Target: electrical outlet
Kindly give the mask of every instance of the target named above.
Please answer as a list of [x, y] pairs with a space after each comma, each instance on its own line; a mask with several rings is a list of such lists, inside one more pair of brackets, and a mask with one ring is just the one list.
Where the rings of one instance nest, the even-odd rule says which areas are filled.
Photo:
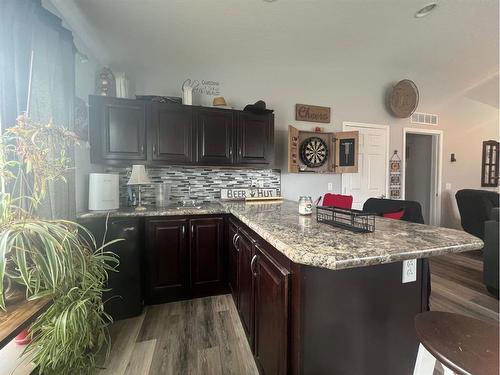
[[333, 183], [329, 182], [331, 183], [328, 183], [327, 188], [328, 191], [333, 191]]
[[402, 283], [404, 283], [415, 282], [417, 277], [417, 260], [415, 259], [410, 259], [412, 260], [407, 260], [403, 261], [402, 272]]
[[445, 190], [450, 191], [451, 189], [451, 183], [446, 183], [445, 186]]

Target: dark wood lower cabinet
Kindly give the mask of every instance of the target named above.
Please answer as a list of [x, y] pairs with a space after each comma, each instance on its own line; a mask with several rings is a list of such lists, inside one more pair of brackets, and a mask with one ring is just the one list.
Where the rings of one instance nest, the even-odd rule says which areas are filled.
[[239, 252], [236, 246], [236, 243], [238, 231], [237, 226], [230, 219], [227, 232], [227, 237], [226, 241], [228, 250], [228, 281], [231, 292], [236, 306], [238, 307], [238, 295], [239, 291], [238, 286], [239, 264]]
[[241, 318], [242, 324], [250, 343], [250, 345], [253, 349], [253, 313], [254, 309], [253, 302], [253, 276], [252, 269], [253, 242], [250, 236], [243, 230], [240, 230], [236, 240], [236, 244], [239, 254], [238, 271], [238, 310]]
[[256, 243], [255, 247], [254, 276], [255, 303], [254, 318], [254, 356], [260, 372], [264, 375], [285, 375], [287, 371], [288, 310], [289, 306], [289, 271], [274, 260]]
[[190, 232], [191, 236], [190, 257], [191, 270], [190, 275], [190, 284], [193, 295], [205, 295], [214, 293], [221, 291], [225, 288], [224, 255], [223, 237], [224, 231], [224, 222], [223, 218], [200, 218], [200, 219], [190, 219]]
[[146, 232], [147, 244], [146, 248], [145, 293], [147, 303], [160, 303], [227, 292], [227, 284], [224, 263], [224, 217], [206, 217], [190, 219], [162, 218], [146, 219]]
[[418, 344], [414, 330], [414, 316], [428, 308], [428, 269], [426, 260], [417, 260], [417, 281], [410, 283], [401, 283], [402, 262], [348, 269], [332, 270], [294, 263], [235, 217], [228, 215], [225, 229], [223, 216], [201, 216], [194, 217], [146, 218], [145, 285], [146, 303], [158, 303], [226, 292], [229, 286], [258, 368], [261, 375], [302, 374], [355, 374], [412, 375]]
[[234, 300], [259, 370], [262, 375], [276, 375], [287, 374], [288, 368], [289, 310], [289, 278], [290, 272], [264, 249], [264, 245], [259, 237], [255, 236], [245, 227], [229, 220], [228, 237], [232, 242], [228, 243], [229, 257], [229, 281], [231, 285]]
[[188, 225], [188, 220], [172, 219], [163, 219], [149, 219], [146, 223], [146, 269], [145, 276], [146, 282], [145, 291], [147, 302], [154, 303], [170, 301], [185, 298], [189, 296], [188, 260], [188, 241], [187, 237]]

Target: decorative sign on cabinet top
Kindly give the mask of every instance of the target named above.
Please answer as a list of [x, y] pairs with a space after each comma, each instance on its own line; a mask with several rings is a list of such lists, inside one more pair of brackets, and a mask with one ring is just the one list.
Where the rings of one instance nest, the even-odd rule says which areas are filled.
[[296, 114], [295, 119], [298, 121], [305, 121], [323, 123], [330, 123], [331, 121], [330, 113], [331, 111], [330, 107], [324, 107], [311, 105], [301, 104], [296, 104]]

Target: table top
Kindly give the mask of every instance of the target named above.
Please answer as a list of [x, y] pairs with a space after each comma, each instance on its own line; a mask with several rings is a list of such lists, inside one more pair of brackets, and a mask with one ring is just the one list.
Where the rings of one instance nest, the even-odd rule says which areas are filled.
[[51, 298], [49, 297], [45, 297], [36, 300], [30, 301], [23, 299], [21, 299], [7, 306], [7, 312], [0, 310], [0, 350], [8, 343], [40, 315], [41, 315], [50, 304]]
[[439, 361], [457, 374], [472, 375], [499, 375], [499, 326], [461, 315], [452, 313], [432, 311], [418, 314], [415, 319], [416, 334], [422, 345]]

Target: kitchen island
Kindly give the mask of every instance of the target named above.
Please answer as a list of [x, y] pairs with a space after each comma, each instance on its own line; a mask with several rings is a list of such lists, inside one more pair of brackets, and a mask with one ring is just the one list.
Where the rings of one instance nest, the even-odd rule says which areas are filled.
[[[143, 212], [123, 210], [110, 213], [111, 217], [128, 217], [143, 222], [145, 249], [145, 273], [149, 276], [156, 273], [153, 283], [144, 282], [144, 292], [147, 304], [223, 292], [225, 287], [230, 287], [259, 370], [264, 374], [411, 374], [418, 346], [413, 327], [414, 316], [428, 307], [428, 278], [427, 257], [482, 248], [482, 241], [464, 232], [376, 217], [375, 233], [355, 233], [316, 222], [315, 216], [305, 217], [298, 216], [297, 203], [286, 201], [281, 203], [255, 203], [225, 202], [203, 205], [200, 209], [186, 208], [149, 209]], [[416, 260], [415, 276], [403, 284], [403, 261]], [[82, 220], [104, 217], [102, 212], [79, 215]], [[168, 264], [179, 268], [188, 265], [182, 273]]]

